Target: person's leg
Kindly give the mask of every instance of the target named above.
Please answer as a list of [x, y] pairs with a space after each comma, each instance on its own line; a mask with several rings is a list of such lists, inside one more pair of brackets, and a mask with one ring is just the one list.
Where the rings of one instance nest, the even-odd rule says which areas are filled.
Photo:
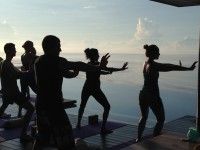
[[78, 113], [78, 117], [77, 126], [75, 127], [80, 128], [81, 128], [81, 121], [84, 111], [84, 110], [86, 106], [86, 104], [90, 96], [90, 93], [88, 92], [89, 91], [83, 88], [81, 96], [81, 102], [80, 107]]
[[37, 127], [37, 134], [35, 140], [33, 144], [32, 150], [42, 150], [45, 146], [49, 144], [51, 133], [52, 135], [52, 131], [50, 129], [50, 124], [49, 120], [47, 116], [47, 112], [46, 114], [45, 111], [38, 106], [36, 104], [36, 113], [37, 117], [36, 115]]
[[[28, 78], [27, 81], [28, 85], [35, 94], [37, 94], [37, 87], [35, 77], [34, 72], [30, 72], [28, 77], [26, 78]], [[29, 97], [30, 95], [30, 89], [29, 91]]]
[[22, 108], [26, 109], [26, 113], [23, 119], [24, 119], [24, 123], [21, 134], [24, 135], [22, 134], [26, 134], [27, 129], [32, 117], [34, 110], [34, 106], [28, 101], [22, 105]]
[[24, 121], [23, 126], [21, 133], [20, 138], [22, 141], [26, 141], [27, 131], [28, 126], [31, 120], [33, 112], [34, 112], [34, 107], [21, 93], [17, 95], [16, 98], [16, 102], [15, 100], [16, 104], [17, 104], [21, 107], [25, 109], [26, 109], [26, 113], [24, 117], [23, 118]]
[[139, 121], [138, 128], [138, 133], [137, 142], [141, 141], [142, 135], [145, 128], [147, 119], [148, 117], [149, 109], [147, 105], [140, 105], [140, 107], [141, 115], [142, 115]]
[[30, 90], [28, 85], [27, 89], [26, 94], [27, 92], [26, 96], [29, 101], [30, 97]]
[[71, 149], [75, 148], [75, 141], [74, 139], [72, 127], [68, 117], [64, 109], [65, 108], [59, 107], [59, 109], [56, 109], [56, 113], [49, 112], [48, 114], [50, 122], [50, 126], [52, 130], [54, 139], [55, 139], [58, 149], [61, 150]]
[[104, 110], [103, 115], [103, 120], [101, 130], [102, 133], [107, 132], [109, 133], [111, 131], [106, 130], [106, 125], [107, 119], [109, 115], [110, 107], [110, 105], [105, 95], [102, 91], [101, 89], [97, 89], [92, 95], [97, 101], [99, 103], [103, 106]]
[[22, 107], [20, 106], [18, 106], [18, 113], [17, 117], [19, 118], [22, 117]]
[[157, 121], [156, 125], [154, 129], [153, 136], [158, 136], [160, 134], [164, 124], [165, 119], [165, 115], [164, 108], [162, 101], [160, 98], [157, 98], [155, 103], [154, 103], [149, 107], [151, 108], [153, 112], [156, 117]]
[[26, 97], [27, 97], [29, 93], [28, 80], [29, 76], [28, 78], [29, 74], [27, 74], [29, 73], [25, 74], [20, 78], [21, 92], [25, 98]]
[[0, 108], [0, 116], [4, 115], [4, 113], [9, 104], [10, 103], [7, 103], [3, 100], [2, 106]]
[[147, 119], [148, 117], [149, 111], [149, 107], [147, 102], [146, 101], [145, 97], [140, 93], [139, 98], [140, 107], [141, 115], [142, 115], [139, 121], [138, 128], [138, 135], [136, 141], [136, 142], [140, 142], [142, 137], [143, 132], [145, 128]]
[[[28, 84], [28, 74], [29, 73], [25, 74], [22, 76], [20, 80], [21, 90], [22, 95], [28, 99], [30, 99], [30, 96]], [[18, 115], [18, 117], [22, 117], [22, 108], [19, 104], [18, 113], [17, 117]]]

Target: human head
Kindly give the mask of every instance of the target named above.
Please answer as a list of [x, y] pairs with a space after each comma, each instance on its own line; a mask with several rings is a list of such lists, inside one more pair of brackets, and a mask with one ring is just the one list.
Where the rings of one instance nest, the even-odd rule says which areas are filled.
[[24, 49], [28, 48], [33, 47], [33, 42], [28, 40], [26, 41], [25, 42], [22, 46]]
[[4, 51], [7, 57], [8, 56], [14, 57], [16, 54], [15, 44], [11, 43], [6, 43], [4, 46]]
[[59, 54], [61, 50], [60, 39], [57, 37], [53, 35], [49, 35], [45, 36], [42, 42], [42, 45], [44, 53], [50, 55], [59, 55]]
[[31, 53], [36, 54], [36, 50], [35, 49], [32, 41], [27, 40], [22, 46], [25, 50], [26, 53]]
[[99, 54], [97, 49], [93, 48], [86, 48], [88, 49], [84, 49], [86, 50], [84, 51], [87, 59], [90, 59], [92, 61], [97, 61], [99, 58]]
[[155, 45], [146, 45], [148, 44], [144, 45], [143, 48], [146, 50], [145, 55], [146, 53], [146, 57], [153, 59], [158, 59], [160, 54], [159, 52], [159, 48]]

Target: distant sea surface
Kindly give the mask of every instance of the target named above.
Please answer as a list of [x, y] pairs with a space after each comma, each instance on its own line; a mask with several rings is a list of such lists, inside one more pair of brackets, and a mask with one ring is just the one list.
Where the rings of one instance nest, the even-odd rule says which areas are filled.
[[[132, 124], [137, 124], [140, 116], [140, 111], [138, 103], [138, 96], [139, 92], [142, 88], [143, 84], [143, 80], [142, 67], [145, 60], [145, 56], [141, 54], [111, 54], [108, 66], [117, 67], [121, 67], [124, 62], [129, 62], [128, 70], [121, 72], [115, 72], [110, 75], [101, 75], [101, 87], [103, 91], [107, 97], [111, 105], [111, 110], [109, 118], [110, 120], [114, 120], [131, 123]], [[164, 104], [166, 117], [166, 121], [169, 121], [185, 115], [196, 115], [197, 95], [197, 67], [194, 71], [184, 71], [164, 72], [160, 73], [159, 81], [160, 93]], [[80, 103], [81, 92], [83, 85], [85, 81], [85, 73], [81, 72], [76, 78], [72, 79], [65, 79], [63, 85], [63, 94], [65, 98], [76, 99], [78, 107], [66, 111], [69, 113], [77, 114]], [[158, 62], [164, 63], [168, 63], [179, 64], [179, 60], [181, 60], [183, 66], [189, 67], [192, 63], [199, 58], [193, 54], [176, 54], [174, 55], [161, 55]], [[98, 114], [101, 119], [103, 110], [100, 104], [97, 103], [93, 97], [90, 97], [84, 113], [85, 116]], [[83, 54], [64, 54], [66, 53], [60, 55], [71, 61], [81, 61], [88, 62]], [[150, 112], [148, 121], [148, 125], [151, 126], [155, 124], [155, 118], [151, 111]], [[20, 59], [15, 57], [14, 62], [16, 65], [20, 65]]]

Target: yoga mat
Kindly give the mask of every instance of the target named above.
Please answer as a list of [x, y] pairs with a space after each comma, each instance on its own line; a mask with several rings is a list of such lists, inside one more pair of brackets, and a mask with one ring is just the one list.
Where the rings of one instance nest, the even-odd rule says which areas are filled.
[[[101, 122], [96, 125], [87, 125], [80, 128], [82, 129], [73, 129], [73, 133], [75, 138], [84, 138], [99, 134], [100, 133], [101, 123]], [[1, 142], [8, 140], [15, 139], [15, 138], [19, 138], [21, 132], [21, 128], [17, 128], [9, 129], [0, 128], [0, 143]], [[125, 125], [127, 125], [126, 124], [114, 122], [108, 121], [106, 125], [107, 129], [112, 130], [119, 128]], [[5, 120], [0, 119], [0, 127], [5, 123]], [[30, 126], [34, 124], [34, 122], [33, 120], [30, 124], [28, 131], [28, 133], [30, 133], [31, 127]]]
[[[96, 125], [87, 125], [80, 128], [82, 129], [73, 129], [73, 133], [75, 138], [84, 138], [92, 136], [100, 133], [101, 126], [102, 122], [101, 122]], [[110, 130], [113, 130], [124, 126], [127, 124], [121, 123], [116, 122], [108, 121], [106, 125], [106, 128]]]

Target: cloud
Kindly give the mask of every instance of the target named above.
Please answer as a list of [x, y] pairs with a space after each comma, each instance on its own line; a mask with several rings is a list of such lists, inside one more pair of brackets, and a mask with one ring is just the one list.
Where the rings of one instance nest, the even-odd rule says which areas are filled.
[[0, 23], [0, 29], [1, 37], [4, 39], [9, 39], [14, 37], [16, 33], [13, 27], [12, 26], [8, 24], [6, 20], [5, 20], [1, 22]]
[[57, 12], [54, 10], [50, 10], [50, 14], [53, 15], [57, 15]]
[[193, 38], [188, 36], [184, 37], [184, 39], [175, 43], [176, 45], [176, 49], [179, 50], [179, 49], [182, 50], [197, 50], [198, 48], [198, 39]]
[[93, 9], [97, 7], [89, 5], [87, 6], [82, 7], [85, 9]]
[[159, 44], [161, 41], [162, 35], [157, 24], [153, 21], [147, 18], [138, 18], [138, 22], [137, 22], [135, 31], [132, 38], [126, 41], [124, 41], [124, 45], [122, 46], [126, 47], [127, 51], [130, 52], [139, 53], [143, 53], [143, 45], [146, 44], [154, 44], [159, 45]]
[[194, 37], [186, 36], [185, 37], [179, 40], [171, 41], [162, 41], [159, 46], [162, 50], [163, 53], [177, 53], [192, 54], [196, 54], [198, 50], [198, 47], [199, 43], [198, 39], [192, 38]]
[[189, 53], [194, 51], [195, 53], [197, 49], [198, 50], [199, 43], [198, 39], [193, 38], [189, 36], [185, 36], [182, 40], [177, 40], [173, 42], [167, 41], [169, 42], [162, 43], [163, 48], [168, 50], [168, 51], [172, 50], [170, 51], [177, 51], [175, 50], [179, 51]]
[[159, 40], [159, 39], [161, 36], [161, 34], [158, 29], [158, 25], [156, 24], [151, 20], [147, 18], [142, 19], [140, 18], [139, 17], [138, 22], [136, 26], [136, 31], [134, 35], [135, 39], [139, 41], [146, 41]]

